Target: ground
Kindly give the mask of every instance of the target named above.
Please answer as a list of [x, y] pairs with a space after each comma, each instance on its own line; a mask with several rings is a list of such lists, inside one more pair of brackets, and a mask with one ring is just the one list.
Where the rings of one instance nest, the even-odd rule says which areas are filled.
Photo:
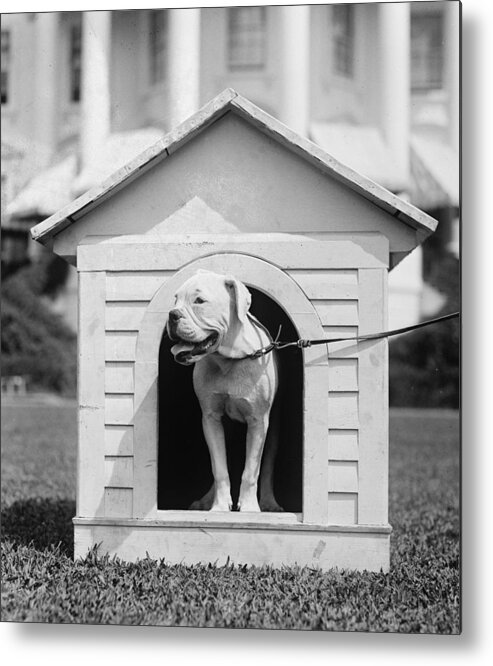
[[148, 559], [131, 565], [92, 553], [82, 562], [72, 563], [73, 540], [71, 519], [75, 513], [76, 461], [76, 410], [74, 402], [31, 401], [28, 405], [19, 399], [2, 407], [2, 620], [28, 622], [93, 623], [375, 631], [455, 634], [460, 631], [459, 530], [459, 424], [457, 412], [433, 410], [392, 410], [390, 428], [390, 521], [394, 529], [391, 539], [391, 573], [354, 573], [335, 570], [325, 574], [310, 568], [174, 566]]

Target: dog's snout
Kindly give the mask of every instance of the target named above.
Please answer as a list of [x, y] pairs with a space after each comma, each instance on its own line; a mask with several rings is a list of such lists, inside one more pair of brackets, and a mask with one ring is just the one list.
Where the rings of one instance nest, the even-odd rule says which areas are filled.
[[178, 309], [174, 309], [169, 312], [169, 319], [171, 323], [175, 323], [179, 321], [183, 316], [182, 312]]

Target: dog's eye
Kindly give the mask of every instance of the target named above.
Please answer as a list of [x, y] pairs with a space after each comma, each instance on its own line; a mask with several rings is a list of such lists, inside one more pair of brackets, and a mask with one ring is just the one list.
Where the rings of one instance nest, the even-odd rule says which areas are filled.
[[194, 301], [194, 304], [201, 304], [205, 303], [205, 301], [204, 299], [200, 297], [196, 297]]

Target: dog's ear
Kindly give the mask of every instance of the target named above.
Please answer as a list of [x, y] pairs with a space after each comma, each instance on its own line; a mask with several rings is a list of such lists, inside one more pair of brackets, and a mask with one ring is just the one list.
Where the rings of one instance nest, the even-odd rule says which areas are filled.
[[228, 290], [232, 291], [232, 295], [236, 308], [236, 313], [239, 320], [243, 323], [245, 322], [247, 314], [251, 304], [251, 295], [249, 291], [243, 283], [237, 279], [231, 276], [225, 277], [225, 284]]

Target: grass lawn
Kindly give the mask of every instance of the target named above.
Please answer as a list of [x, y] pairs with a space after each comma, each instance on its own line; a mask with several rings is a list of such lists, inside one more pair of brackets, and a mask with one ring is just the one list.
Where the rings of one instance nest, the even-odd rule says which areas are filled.
[[310, 568], [183, 566], [147, 559], [131, 565], [92, 553], [83, 562], [72, 562], [73, 540], [71, 519], [75, 513], [76, 429], [76, 407], [70, 403], [63, 405], [6, 405], [2, 411], [2, 621], [92, 623], [341, 630], [400, 632], [458, 633], [460, 629], [459, 596], [459, 438], [458, 415], [452, 412], [396, 411], [391, 414], [390, 499], [390, 521], [394, 529], [391, 542], [391, 569], [390, 574], [334, 572], [325, 574]]

